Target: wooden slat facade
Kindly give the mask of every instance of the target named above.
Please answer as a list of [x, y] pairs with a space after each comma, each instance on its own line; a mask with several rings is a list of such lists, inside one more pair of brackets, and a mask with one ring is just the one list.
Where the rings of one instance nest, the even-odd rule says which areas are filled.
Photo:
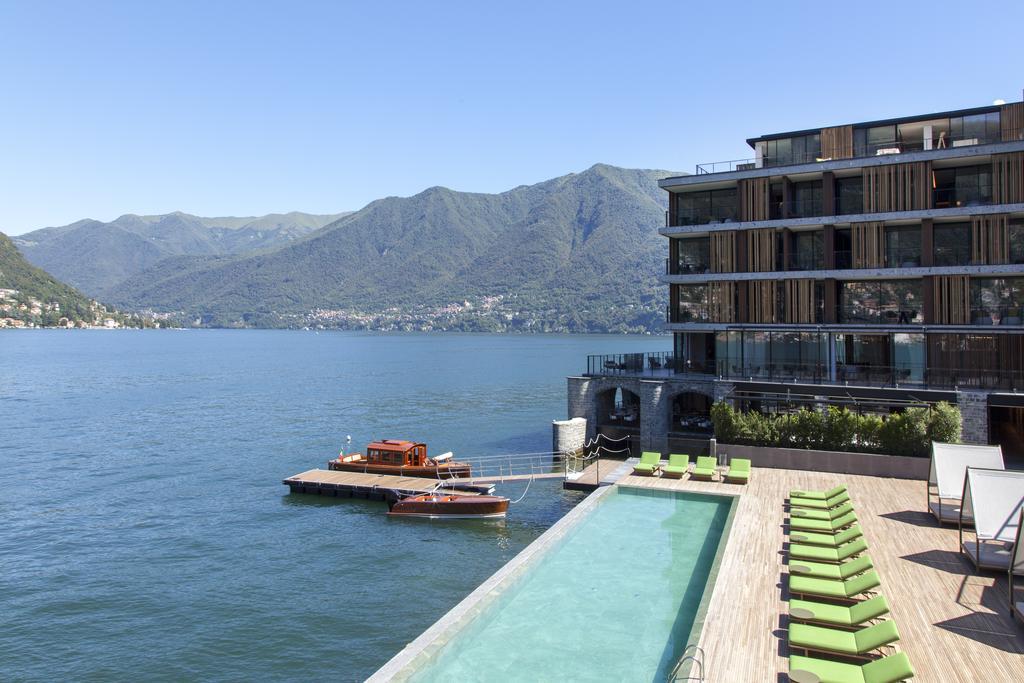
[[1011, 141], [1024, 140], [1024, 102], [1019, 102], [1002, 105], [1000, 115], [1001, 139], [1004, 141]]
[[797, 324], [818, 322], [815, 319], [816, 310], [815, 301], [815, 279], [789, 279], [784, 281], [785, 301], [784, 322]]
[[1001, 215], [971, 216], [971, 263], [975, 265], [989, 265], [1009, 263], [1009, 224], [1008, 215]]
[[864, 212], [868, 213], [898, 211], [921, 210], [931, 208], [931, 197], [930, 162], [917, 162], [913, 163], [868, 167], [862, 168]]
[[934, 319], [926, 322], [936, 324], [964, 325], [970, 323], [969, 276], [950, 275], [948, 276], [935, 276], [932, 280], [933, 285], [932, 302]]
[[772, 280], [754, 280], [745, 282], [748, 289], [746, 319], [748, 323], [776, 323], [777, 302], [776, 281]]
[[1024, 373], [1024, 336], [1012, 334], [961, 334], [931, 333], [926, 335], [929, 378], [935, 381], [952, 383], [955, 376], [956, 383], [969, 385], [976, 380], [978, 386], [994, 386], [999, 377], [1008, 377], [1008, 373]]
[[852, 158], [854, 153], [853, 146], [853, 125], [847, 125], [822, 129], [820, 134], [821, 148], [821, 156], [825, 159], [839, 159]]
[[747, 272], [775, 272], [776, 256], [776, 248], [775, 229], [770, 228], [744, 231], [747, 244]]
[[852, 264], [855, 269], [884, 267], [885, 257], [885, 245], [884, 222], [877, 222], [855, 223], [851, 224], [851, 232]]
[[730, 323], [737, 322], [736, 309], [736, 282], [728, 281], [713, 281], [708, 283], [708, 308], [711, 321], [715, 322]]
[[709, 249], [710, 271], [716, 273], [731, 273], [740, 271], [737, 250], [737, 231], [732, 230], [710, 233]]
[[997, 154], [992, 156], [992, 167], [993, 199], [994, 203], [1017, 203], [1024, 202], [1024, 151], [1002, 154]]
[[740, 204], [740, 221], [754, 221], [769, 220], [770, 214], [769, 177], [739, 180], [738, 185]]

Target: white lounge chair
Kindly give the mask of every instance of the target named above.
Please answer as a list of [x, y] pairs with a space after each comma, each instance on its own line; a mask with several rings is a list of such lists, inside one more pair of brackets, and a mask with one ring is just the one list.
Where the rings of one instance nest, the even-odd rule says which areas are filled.
[[[1005, 470], [1002, 452], [1000, 446], [984, 446], [933, 442], [927, 491], [927, 508], [940, 523], [955, 524], [960, 523], [960, 506], [966, 468], [974, 467]], [[965, 524], [972, 524], [973, 520], [968, 517], [963, 520]]]
[[964, 538], [965, 524], [961, 521], [959, 528], [960, 550], [965, 553], [978, 568], [1005, 571], [1009, 569], [1018, 532], [1018, 526], [1024, 505], [1024, 471], [985, 469], [969, 467], [965, 478], [960, 516], [962, 520], [968, 516], [974, 521], [973, 540]]

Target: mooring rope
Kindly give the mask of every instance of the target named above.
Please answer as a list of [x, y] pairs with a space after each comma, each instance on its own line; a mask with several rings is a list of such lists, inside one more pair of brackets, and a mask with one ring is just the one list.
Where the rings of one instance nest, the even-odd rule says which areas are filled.
[[523, 493], [518, 499], [514, 501], [509, 501], [512, 503], [517, 503], [524, 499], [527, 494], [534, 479], [532, 475], [529, 480], [526, 488]]

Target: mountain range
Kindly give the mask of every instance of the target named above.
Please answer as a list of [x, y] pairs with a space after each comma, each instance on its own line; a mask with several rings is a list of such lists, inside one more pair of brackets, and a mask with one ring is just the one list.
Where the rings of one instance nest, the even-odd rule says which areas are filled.
[[238, 225], [181, 214], [151, 217], [124, 216], [108, 224], [89, 221], [28, 233], [17, 240], [26, 257], [87, 292], [126, 309], [181, 313], [207, 326], [320, 326], [422, 329], [586, 331], [634, 331], [659, 329], [668, 290], [656, 282], [666, 248], [656, 229], [662, 224], [667, 198], [656, 182], [673, 171], [629, 169], [600, 164], [586, 170], [496, 194], [466, 193], [435, 186], [414, 196], [382, 198], [353, 213], [274, 223], [276, 230], [255, 230], [252, 220]]
[[33, 263], [92, 296], [103, 297], [111, 287], [167, 258], [185, 255], [239, 255], [282, 246], [326, 225], [347, 214], [314, 215], [297, 212], [242, 218], [234, 217], [208, 218], [176, 212], [170, 214], [146, 216], [127, 214], [109, 222], [86, 219], [65, 226], [45, 228], [12, 238], [20, 251]]

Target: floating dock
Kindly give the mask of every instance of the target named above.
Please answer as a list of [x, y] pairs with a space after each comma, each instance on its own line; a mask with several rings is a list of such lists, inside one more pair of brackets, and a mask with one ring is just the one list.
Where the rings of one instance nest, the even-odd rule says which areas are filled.
[[436, 491], [440, 493], [470, 495], [485, 495], [493, 491], [494, 486], [490, 483], [468, 483], [451, 480], [442, 480], [420, 477], [408, 477], [351, 472], [314, 469], [284, 479], [282, 483], [289, 486], [291, 493], [315, 494], [339, 497], [362, 498], [373, 500], [385, 500], [388, 490], [413, 495]]

